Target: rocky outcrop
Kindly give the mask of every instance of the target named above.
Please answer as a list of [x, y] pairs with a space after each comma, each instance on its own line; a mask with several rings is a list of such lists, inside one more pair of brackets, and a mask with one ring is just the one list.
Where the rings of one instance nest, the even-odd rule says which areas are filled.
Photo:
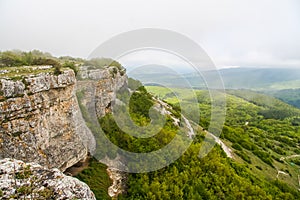
[[65, 70], [60, 75], [55, 75], [51, 72], [24, 76], [12, 79], [8, 78], [0, 78], [0, 158], [14, 158], [28, 162], [34, 162], [50, 168], [55, 167], [63, 171], [86, 157], [88, 152], [93, 153], [96, 146], [94, 136], [87, 127], [81, 113], [76, 96], [76, 92], [85, 91], [81, 104], [90, 109], [95, 109], [89, 113], [97, 113], [92, 117], [96, 120], [104, 115], [111, 110], [111, 105], [115, 101], [117, 90], [126, 85], [127, 85], [127, 77], [124, 70], [116, 67], [106, 67], [99, 69], [92, 69], [90, 70], [86, 67], [82, 67], [76, 80], [75, 73], [71, 70]]
[[75, 178], [71, 177], [65, 175], [57, 169], [49, 169], [41, 166], [35, 163], [25, 163], [21, 161], [13, 159], [5, 159], [0, 161], [0, 198], [3, 199], [61, 199], [90, 199], [92, 200], [96, 198], [93, 193], [86, 184], [82, 182]]
[[107, 168], [107, 172], [110, 178], [113, 182], [111, 186], [108, 188], [108, 192], [109, 196], [113, 198], [117, 198], [119, 194], [121, 194], [125, 192], [126, 184], [125, 186], [126, 181], [126, 177], [127, 177], [126, 173], [112, 168]]
[[[55, 167], [63, 171], [85, 157], [88, 152], [88, 143], [93, 147], [92, 135], [82, 119], [75, 93], [76, 83], [76, 79], [73, 70], [65, 70], [62, 74], [56, 75], [48, 73], [44, 73], [36, 75], [30, 75], [19, 78], [21, 80], [0, 79], [0, 158], [14, 158], [29, 162], [36, 162], [44, 166]], [[89, 138], [87, 143], [85, 138]]]
[[90, 109], [96, 109], [96, 117], [101, 118], [107, 113], [111, 111], [111, 106], [116, 100], [117, 91], [121, 88], [127, 86], [128, 79], [125, 73], [125, 69], [121, 70], [114, 66], [108, 67], [104, 69], [90, 69], [89, 71], [87, 66], [82, 67], [78, 76], [78, 90], [81, 90], [85, 92], [84, 100], [83, 105]]
[[[40, 177], [44, 181], [52, 178], [57, 179], [61, 176], [57, 184], [53, 182], [43, 182], [41, 188], [37, 187], [35, 192], [39, 193], [52, 192], [51, 194], [55, 194], [56, 188], [67, 188], [61, 197], [68, 199], [76, 198], [83, 199], [89, 199], [89, 197], [83, 197], [71, 196], [70, 191], [75, 191], [78, 186], [77, 182], [64, 176], [57, 170], [47, 170], [45, 169], [56, 168], [63, 171], [87, 157], [88, 152], [93, 153], [96, 147], [94, 136], [87, 127], [81, 111], [80, 106], [86, 108], [91, 119], [96, 120], [111, 111], [111, 107], [116, 100], [117, 92], [120, 88], [127, 86], [127, 77], [124, 70], [116, 67], [106, 67], [99, 69], [89, 69], [86, 67], [82, 67], [78, 74], [77, 80], [72, 70], [66, 70], [57, 76], [49, 72], [12, 78], [0, 78], [0, 157], [2, 165], [11, 169], [10, 165], [19, 166], [26, 165], [20, 161], [3, 159], [6, 158], [12, 158], [32, 163], [30, 165], [42, 173]], [[22, 190], [28, 185], [23, 186], [25, 183], [18, 181], [13, 185], [8, 185], [8, 182], [14, 180], [10, 172], [0, 172], [0, 174], [8, 174], [1, 177], [0, 184], [6, 199], [10, 195], [14, 195], [18, 188]], [[44, 183], [52, 188], [44, 191]], [[115, 187], [110, 188], [116, 196], [119, 192], [115, 191]], [[66, 181], [68, 186], [60, 186]], [[83, 188], [88, 195], [92, 194]], [[27, 193], [21, 197], [27, 198]], [[55, 199], [60, 199], [60, 196], [55, 196]], [[111, 174], [116, 175], [112, 169]], [[19, 169], [24, 171], [24, 167]], [[43, 168], [39, 165], [41, 165], [47, 168]], [[29, 178], [26, 183], [30, 182]]]

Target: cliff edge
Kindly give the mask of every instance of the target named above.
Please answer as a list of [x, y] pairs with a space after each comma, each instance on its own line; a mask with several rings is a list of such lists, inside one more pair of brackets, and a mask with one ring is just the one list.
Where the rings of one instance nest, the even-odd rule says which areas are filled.
[[119, 71], [116, 67], [106, 67], [102, 69], [88, 70], [82, 69], [81, 74], [81, 80], [77, 81], [73, 70], [69, 69], [65, 69], [59, 74], [55, 74], [48, 71], [36, 74], [32, 73], [25, 75], [15, 77], [5, 76], [0, 77], [0, 159], [7, 158], [13, 158], [29, 162], [35, 162], [41, 165], [50, 168], [58, 168], [63, 171], [86, 157], [88, 152], [92, 152], [95, 148], [95, 139], [83, 120], [76, 96], [76, 92], [82, 87], [89, 86], [91, 83], [84, 78], [100, 80], [93, 83], [95, 89], [92, 95], [96, 95], [94, 104], [99, 115], [103, 115], [109, 108], [116, 95], [115, 90], [127, 83], [127, 76]]

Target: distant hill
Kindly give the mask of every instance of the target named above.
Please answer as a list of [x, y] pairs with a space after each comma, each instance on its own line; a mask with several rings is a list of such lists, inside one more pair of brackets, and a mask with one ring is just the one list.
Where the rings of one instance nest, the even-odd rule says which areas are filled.
[[298, 108], [300, 108], [300, 89], [286, 89], [284, 90], [266, 91], [264, 92], [267, 94], [275, 97], [285, 102]]
[[[290, 84], [284, 86], [287, 88], [292, 87], [290, 88], [298, 87], [292, 84], [294, 82], [299, 82], [300, 78], [300, 70], [298, 69], [269, 68], [256, 69], [254, 68], [236, 68], [232, 69], [224, 69], [219, 71], [223, 79], [226, 88], [231, 88], [238, 89], [236, 88], [257, 89], [276, 89], [284, 83], [290, 82]], [[284, 89], [283, 87], [279, 89]], [[300, 88], [300, 85], [297, 86]]]
[[[258, 91], [277, 98], [293, 106], [300, 108], [300, 70], [295, 68], [230, 68], [219, 70], [220, 78], [221, 76], [225, 89], [244, 89]], [[156, 67], [150, 68], [147, 70], [134, 71], [134, 73], [129, 73], [130, 76], [142, 81], [146, 85], [162, 85], [168, 87], [188, 88], [203, 89], [207, 89], [206, 81], [212, 83], [216, 80], [216, 72], [212, 71], [206, 71], [202, 72], [202, 75], [196, 73], [182, 74], [176, 73], [176, 72]]]
[[[270, 90], [293, 89], [300, 88], [300, 69], [290, 68], [229, 68], [219, 70], [220, 76], [224, 83], [225, 89], [241, 89], [264, 90]], [[128, 75], [140, 80], [144, 83], [159, 83], [166, 86], [185, 87], [190, 84], [192, 87], [205, 88], [206, 85], [204, 80], [209, 81], [213, 81], [215, 78], [213, 71], [206, 71], [202, 72], [202, 76], [199, 74], [194, 73], [184, 74], [179, 74], [175, 72], [165, 71], [161, 71], [158, 67], [156, 71], [154, 67], [148, 70], [150, 71], [145, 70], [141, 71], [135, 71]], [[188, 82], [189, 84], [185, 83]]]

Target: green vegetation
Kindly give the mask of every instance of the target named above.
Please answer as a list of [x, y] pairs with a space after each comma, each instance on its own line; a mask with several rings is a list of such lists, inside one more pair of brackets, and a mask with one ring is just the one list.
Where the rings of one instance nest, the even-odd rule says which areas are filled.
[[1, 52], [0, 55], [0, 67], [8, 67], [25, 66], [44, 65], [51, 65], [55, 67], [56, 66], [60, 65], [56, 58], [52, 57], [49, 53], [45, 53], [35, 50], [33, 51], [28, 52], [14, 51], [9, 51]]
[[123, 68], [122, 65], [118, 62], [110, 58], [92, 58], [94, 59], [84, 61], [84, 65], [90, 66], [90, 69], [97, 68], [101, 68], [109, 66], [114, 66], [118, 68], [120, 70], [124, 69]]
[[274, 199], [296, 199], [300, 197], [297, 191], [290, 188], [282, 182], [277, 180], [271, 181], [264, 180], [254, 175], [246, 165], [239, 164], [225, 157], [220, 147], [215, 147], [204, 159], [199, 159], [198, 154], [201, 143], [194, 143], [182, 157], [174, 163], [167, 167], [155, 172], [140, 174], [129, 174], [128, 189], [128, 193], [123, 195], [118, 199]]
[[[63, 69], [62, 63], [57, 58], [53, 57], [48, 53], [43, 53], [39, 51], [36, 50], [29, 52], [14, 51], [10, 51], [0, 52], [0, 69], [2, 73], [0, 73], [0, 77], [8, 77], [13, 80], [22, 80], [25, 75], [32, 74], [38, 74], [44, 72], [49, 72], [57, 75], [62, 73]], [[42, 65], [43, 66], [52, 66], [52, 68], [37, 68]]]
[[285, 102], [298, 108], [300, 108], [300, 89], [284, 89], [284, 90], [266, 91], [262, 91], [265, 93], [273, 96]]
[[[110, 140], [112, 142], [119, 147], [128, 151], [135, 152], [150, 152], [161, 148], [169, 143], [177, 133], [178, 129], [173, 123], [173, 120], [169, 117], [167, 117], [166, 123], [162, 129], [155, 136], [148, 138], [140, 138], [134, 137], [126, 133], [119, 128], [111, 114], [107, 114], [107, 115], [98, 120], [102, 129], [107, 136]], [[121, 92], [120, 97], [123, 102], [129, 102], [129, 113], [132, 120], [134, 122], [138, 125], [141, 126], [147, 125], [150, 121], [149, 110], [154, 104], [152, 97], [146, 90], [143, 86], [140, 87], [132, 94], [130, 99], [128, 99], [128, 91]], [[118, 111], [119, 115], [122, 116], [122, 112], [126, 109], [119, 106]], [[159, 117], [159, 113], [156, 113], [157, 117]], [[129, 126], [127, 129], [132, 131]], [[142, 134], [148, 134], [147, 132]], [[122, 127], [125, 129], [127, 127]]]
[[[267, 180], [276, 180], [277, 170], [285, 171], [289, 172], [287, 177], [279, 177], [281, 180], [294, 188], [298, 188], [298, 181], [299, 169], [293, 161], [282, 161], [280, 158], [300, 154], [299, 148], [300, 134], [299, 120], [300, 110], [299, 110], [272, 97], [246, 90], [228, 90], [226, 97], [227, 101], [226, 110], [226, 121], [222, 132], [221, 139], [234, 150], [235, 156], [235, 160], [240, 163], [245, 164], [251, 172]], [[165, 88], [154, 86], [147, 86], [147, 90], [169, 102], [174, 102], [179, 101], [183, 104], [189, 102], [189, 98], [186, 98], [186, 89], [172, 88], [173, 93], [176, 93], [177, 99], [172, 96], [168, 95], [169, 91]], [[208, 91], [195, 90], [194, 92], [197, 94], [199, 107], [201, 114], [200, 123], [204, 128], [209, 120], [209, 100]], [[193, 109], [189, 111], [193, 114]]]
[[[133, 152], [150, 152], [159, 149], [169, 143], [178, 132], [178, 128], [173, 124], [173, 120], [169, 117], [166, 123], [160, 132], [156, 135], [150, 138], [137, 138], [125, 133], [124, 131], [119, 128], [111, 114], [107, 114], [107, 115], [99, 119], [99, 121], [101, 128], [109, 139], [116, 145], [121, 148]], [[127, 90], [121, 91], [117, 96], [124, 101], [129, 101], [130, 108], [129, 112], [134, 122], [141, 125], [149, 122], [148, 110], [153, 104], [152, 96], [148, 94], [144, 87], [138, 87], [129, 100], [129, 94]], [[111, 183], [106, 180], [102, 182], [103, 176], [107, 176], [104, 165], [100, 164], [96, 160], [92, 160], [88, 169], [83, 170], [77, 177], [88, 184], [94, 192], [98, 200], [99, 199], [107, 199], [107, 188]], [[84, 118], [87, 122], [88, 126], [96, 137], [96, 141], [98, 139], [97, 135], [100, 134], [99, 129], [92, 122], [90, 115], [85, 106], [82, 105], [81, 101], [84, 95], [84, 91], [79, 91], [77, 95], [80, 107]], [[117, 152], [113, 149], [109, 149], [108, 156], [114, 158]], [[101, 141], [98, 141], [100, 145], [101, 147]], [[99, 158], [99, 154], [97, 154], [97, 158]], [[122, 111], [123, 107], [119, 109]]]
[[[0, 52], [0, 78], [2, 77], [17, 78], [21, 80], [23, 75], [33, 74], [37, 74], [43, 72], [49, 72], [53, 73], [57, 75], [61, 74], [64, 69], [72, 69], [75, 73], [77, 75], [80, 66], [87, 65], [90, 69], [103, 68], [108, 66], [112, 66], [117, 67], [112, 69], [112, 73], [117, 73], [118, 70], [122, 75], [125, 74], [125, 69], [121, 65], [121, 64], [114, 60], [109, 58], [95, 58], [90, 60], [86, 60], [78, 58], [74, 58], [66, 56], [57, 58], [48, 53], [44, 53], [40, 51], [35, 50], [28, 52], [24, 52], [16, 50], [14, 51], [8, 51]], [[52, 66], [52, 68], [41, 69], [37, 68], [39, 66]]]
[[[127, 194], [119, 195], [118, 199], [296, 199], [300, 198], [299, 192], [295, 189], [298, 185], [299, 161], [297, 157], [284, 160], [280, 158], [300, 153], [298, 149], [300, 127], [297, 122], [299, 114], [298, 110], [273, 98], [262, 95], [257, 96], [248, 91], [228, 91], [226, 111], [227, 116], [221, 139], [234, 150], [234, 159], [229, 159], [218, 145], [205, 157], [200, 159], [198, 154], [204, 138], [204, 132], [199, 129], [192, 145], [177, 161], [166, 167], [154, 172], [138, 174], [128, 174]], [[174, 126], [173, 122], [169, 117], [163, 129], [156, 135], [147, 139], [131, 137], [118, 127], [112, 115], [109, 114], [99, 120], [102, 129], [111, 141], [119, 147], [132, 152], [148, 152], [161, 148], [171, 141], [177, 131], [178, 127]], [[130, 79], [129, 84], [131, 88], [139, 88], [129, 100], [129, 92], [125, 90], [118, 94], [118, 98], [125, 102], [130, 101], [130, 113], [135, 123], [142, 125], [149, 121], [149, 116], [147, 111], [154, 103], [151, 97], [139, 82]], [[155, 95], [174, 105], [175, 110], [171, 109], [171, 113], [180, 113], [180, 105], [189, 103], [193, 97], [186, 89], [176, 89], [172, 88], [173, 92], [166, 88], [151, 86], [146, 89], [151, 92], [155, 91]], [[198, 105], [201, 112], [200, 124], [204, 126], [209, 124], [210, 108], [209, 92], [197, 90], [195, 94], [197, 95]], [[100, 187], [87, 180], [94, 191], [104, 191], [105, 187]], [[277, 170], [285, 171], [289, 177], [280, 177], [276, 180]], [[275, 115], [269, 117], [261, 111], [274, 111]], [[186, 115], [193, 120], [193, 106]], [[116, 156], [117, 150], [112, 150], [108, 154], [112, 157]], [[100, 175], [100, 170], [98, 174], [90, 175], [95, 177]], [[281, 110], [286, 112], [280, 117]], [[107, 198], [99, 195], [99, 199]], [[138, 106], [143, 102], [145, 106]], [[84, 115], [89, 115], [83, 110]]]
[[[134, 92], [131, 97], [129, 103], [129, 111], [132, 117], [134, 118], [138, 118], [143, 117], [149, 119], [149, 109], [153, 106], [153, 102], [151, 98], [151, 95], [147, 93], [146, 89], [143, 87], [139, 87], [138, 92]], [[133, 117], [133, 115], [136, 115], [136, 117]]]
[[294, 108], [294, 107], [290, 106], [283, 102], [275, 98], [262, 94], [247, 90], [227, 90], [227, 92], [243, 99], [263, 108], [264, 109], [261, 109], [259, 114], [263, 115], [265, 118], [272, 119], [277, 119], [282, 120], [286, 118], [297, 116], [299, 116], [300, 112], [300, 110]]
[[89, 168], [85, 169], [75, 177], [89, 185], [90, 188], [94, 193], [97, 199], [109, 199], [108, 193], [107, 189], [112, 183], [106, 171], [106, 166], [98, 161], [94, 158], [91, 158], [89, 162]]
[[140, 153], [145, 152], [149, 152], [157, 150], [163, 147], [169, 143], [173, 138], [177, 132], [177, 127], [172, 123], [173, 121], [169, 118], [161, 131], [154, 136], [150, 138], [138, 138], [131, 136], [127, 134], [118, 127], [113, 118], [111, 115], [106, 115], [106, 116], [100, 119], [101, 128], [102, 128], [104, 132], [114, 144], [123, 149], [128, 151]]
[[128, 88], [134, 91], [135, 90], [142, 86], [142, 83], [140, 81], [130, 78], [128, 78]]
[[300, 81], [298, 76], [298, 80], [291, 80], [287, 81], [277, 82], [269, 86], [269, 89], [272, 90], [280, 90], [295, 89], [299, 89]]
[[32, 172], [30, 168], [32, 166], [28, 165], [25, 167], [24, 168], [22, 172], [20, 172], [16, 173], [15, 176], [16, 179], [25, 179], [29, 178], [32, 174]]

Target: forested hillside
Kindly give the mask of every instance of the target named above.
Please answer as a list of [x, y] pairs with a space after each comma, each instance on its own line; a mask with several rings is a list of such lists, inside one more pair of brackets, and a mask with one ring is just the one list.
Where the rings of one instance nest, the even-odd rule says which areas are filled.
[[263, 92], [267, 94], [268, 94], [277, 98], [285, 102], [298, 108], [300, 108], [300, 89], [284, 89], [284, 90], [266, 91]]
[[[300, 195], [298, 191], [298, 178], [300, 163], [298, 158], [299, 150], [299, 110], [276, 99], [260, 94], [236, 90], [227, 91], [226, 120], [221, 138], [233, 153], [233, 158], [228, 158], [220, 146], [216, 145], [210, 153], [204, 158], [199, 158], [199, 153], [205, 134], [201, 127], [207, 128], [209, 124], [210, 112], [210, 101], [208, 91], [196, 90], [201, 113], [200, 126], [195, 129], [196, 134], [193, 142], [189, 149], [174, 163], [157, 171], [138, 174], [127, 174], [126, 193], [118, 196], [119, 199], [299, 199]], [[147, 140], [143, 139], [137, 139], [128, 135], [118, 128], [111, 115], [99, 119], [103, 129], [112, 142], [126, 150], [136, 152], [147, 152], [155, 150], [167, 144], [175, 136], [177, 128], [170, 119], [161, 131], [155, 136]], [[154, 95], [170, 103], [175, 109], [173, 113], [179, 117], [179, 98], [182, 104], [189, 104], [191, 97], [186, 89], [178, 89], [172, 88], [172, 91], [166, 88], [150, 86], [145, 88]], [[153, 104], [153, 100], [143, 87], [131, 98], [132, 119], [141, 125], [149, 123], [146, 110]], [[82, 180], [87, 180], [97, 176], [98, 171], [94, 167], [82, 172], [86, 177], [79, 175]], [[99, 194], [99, 200], [106, 197], [98, 191], [105, 191], [105, 187], [99, 185], [95, 182], [88, 181], [92, 189]], [[184, 114], [192, 121], [194, 108], [190, 107], [190, 112]]]
[[[278, 198], [280, 192], [290, 190], [292, 197], [285, 194], [287, 199], [296, 199], [298, 186], [299, 164], [299, 151], [300, 131], [299, 127], [300, 115], [299, 110], [276, 99], [268, 96], [244, 90], [229, 90], [227, 94], [226, 119], [221, 138], [225, 143], [233, 149], [234, 155], [233, 159], [224, 158], [224, 154], [215, 155], [220, 151], [217, 147], [207, 157], [203, 159], [207, 165], [212, 164], [211, 169], [202, 173], [214, 175], [218, 169], [218, 164], [212, 165], [220, 159], [225, 159], [221, 166], [228, 170], [233, 170], [236, 176], [231, 175], [230, 183], [224, 182], [214, 189], [210, 195], [212, 199], [214, 198], [218, 199], [232, 195], [237, 195], [241, 193], [247, 197], [251, 194], [246, 194], [248, 190], [242, 191], [246, 183], [242, 184], [236, 191], [224, 187], [231, 184], [233, 186], [235, 182], [233, 177], [241, 178], [245, 176], [251, 180], [248, 184], [255, 185], [264, 191], [266, 196], [257, 199]], [[190, 97], [186, 95], [187, 89], [170, 89], [159, 87], [150, 86], [146, 88], [154, 94], [174, 104], [179, 101], [176, 97], [180, 97], [182, 103], [188, 103]], [[210, 115], [209, 111], [209, 98], [208, 91], [196, 91], [198, 98], [201, 115], [200, 123], [203, 127], [207, 127]], [[198, 158], [187, 161], [189, 170], [194, 169], [201, 165], [202, 160]], [[219, 178], [223, 180], [221, 173], [216, 176], [213, 182], [217, 184]], [[192, 179], [192, 182], [203, 181], [204, 174], [196, 180]], [[181, 163], [183, 158], [190, 159], [184, 156], [176, 162], [183, 166], [188, 167]], [[214, 186], [204, 184], [205, 191], [210, 189]], [[214, 153], [215, 159], [207, 159]], [[199, 162], [194, 167], [192, 162]], [[195, 158], [198, 151], [194, 149]], [[243, 176], [239, 173], [242, 168]], [[164, 173], [170, 169], [163, 169]], [[279, 193], [273, 192], [278, 189]], [[218, 192], [223, 195], [217, 196]], [[257, 184], [253, 179], [257, 179]], [[262, 193], [255, 195], [265, 195]], [[196, 142], [195, 146], [200, 145]], [[256, 192], [261, 191], [257, 188]], [[134, 175], [138, 177], [143, 175]], [[181, 194], [187, 194], [185, 191]], [[238, 172], [235, 167], [239, 168]], [[227, 176], [224, 176], [225, 181]], [[227, 165], [224, 163], [231, 163]], [[186, 173], [179, 170], [179, 172]], [[157, 181], [160, 181], [158, 177]], [[233, 197], [238, 198], [238, 196]]]

